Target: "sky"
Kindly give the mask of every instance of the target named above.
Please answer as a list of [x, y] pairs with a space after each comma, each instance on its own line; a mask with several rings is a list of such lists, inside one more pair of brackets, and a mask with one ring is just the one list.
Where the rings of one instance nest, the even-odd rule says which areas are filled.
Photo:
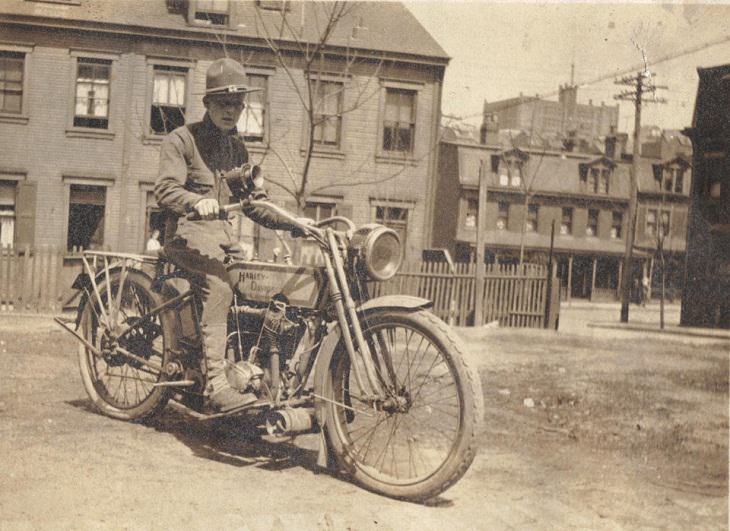
[[[452, 59], [446, 71], [442, 101], [443, 114], [465, 118], [469, 123], [480, 124], [483, 101], [496, 101], [524, 94], [556, 100], [559, 85], [571, 82], [571, 65], [574, 64], [574, 82], [579, 85], [578, 103], [619, 105], [619, 131], [633, 131], [634, 110], [631, 102], [617, 102], [613, 96], [626, 88], [614, 84], [615, 74], [639, 70], [646, 56], [655, 85], [666, 85], [669, 89], [657, 91], [657, 95], [668, 100], [667, 104], [649, 104], [642, 107], [642, 124], [678, 130], [691, 125], [697, 82], [697, 68], [730, 63], [730, 4], [671, 3], [578, 3], [574, 2], [528, 3], [499, 3], [480, 1], [420, 1], [404, 3]], [[652, 65], [654, 61], [679, 54], [693, 48], [703, 49]], [[723, 43], [710, 46], [706, 45], [723, 39]], [[608, 79], [595, 81], [606, 75]]]

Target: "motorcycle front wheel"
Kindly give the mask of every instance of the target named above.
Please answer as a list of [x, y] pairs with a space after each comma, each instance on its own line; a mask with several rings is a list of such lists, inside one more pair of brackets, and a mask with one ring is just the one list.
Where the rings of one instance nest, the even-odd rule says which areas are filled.
[[[155, 386], [164, 376], [161, 369], [168, 360], [168, 344], [171, 326], [167, 321], [167, 312], [145, 317], [154, 308], [163, 303], [162, 297], [151, 289], [151, 282], [144, 274], [130, 270], [126, 275], [114, 270], [109, 276], [109, 281], [103, 280], [98, 285], [98, 297], [92, 291], [81, 314], [81, 332], [87, 341], [106, 354], [97, 356], [83, 344], [79, 344], [79, 366], [83, 384], [88, 395], [96, 409], [105, 415], [122, 420], [140, 420], [156, 413], [164, 407], [170, 396], [169, 388]], [[156, 369], [114, 351], [116, 345], [160, 368]], [[130, 332], [117, 338], [118, 333], [131, 326]]]
[[334, 356], [331, 368], [331, 401], [327, 402], [326, 437], [340, 467], [365, 488], [393, 497], [415, 501], [427, 500], [445, 491], [462, 477], [474, 459], [477, 449], [477, 435], [483, 419], [483, 397], [478, 376], [466, 363], [463, 346], [448, 325], [427, 311], [383, 310], [371, 314], [362, 320], [363, 335], [375, 360], [377, 377], [388, 390], [389, 400], [373, 404], [358, 384], [353, 363], [342, 347]]

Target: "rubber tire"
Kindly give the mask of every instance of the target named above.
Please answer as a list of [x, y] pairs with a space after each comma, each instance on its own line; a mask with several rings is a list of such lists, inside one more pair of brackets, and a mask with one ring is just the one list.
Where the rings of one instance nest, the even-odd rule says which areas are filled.
[[[164, 408], [172, 394], [169, 388], [157, 387], [140, 405], [127, 409], [123, 409], [116, 407], [108, 402], [100, 395], [95, 386], [91, 368], [88, 363], [89, 359], [93, 359], [93, 354], [89, 353], [84, 345], [79, 343], [78, 353], [79, 357], [79, 366], [83, 385], [95, 409], [103, 414], [116, 419], [128, 421], [139, 421], [157, 414]], [[151, 308], [156, 307], [163, 303], [163, 297], [151, 290], [151, 281], [145, 274], [135, 271], [128, 271], [125, 284], [133, 283], [140, 292], [144, 292], [149, 299]], [[173, 328], [169, 312], [163, 312], [160, 316], [163, 335], [163, 366], [168, 360], [171, 335]], [[92, 300], [87, 301], [82, 315], [80, 332], [87, 340], [91, 341], [88, 328], [92, 317], [91, 305], [96, 303], [95, 298], [92, 291]], [[112, 288], [119, 284], [120, 271], [115, 271], [109, 274]], [[106, 282], [104, 279], [98, 286], [101, 293], [106, 293]], [[112, 293], [117, 292], [113, 289]]]
[[[480, 380], [477, 373], [466, 362], [464, 345], [448, 325], [431, 313], [424, 310], [413, 312], [405, 310], [382, 310], [367, 315], [367, 322], [373, 324], [391, 323], [408, 325], [416, 329], [438, 346], [450, 362], [457, 385], [461, 390], [462, 402], [461, 406], [462, 418], [456, 444], [452, 446], [451, 452], [435, 473], [418, 483], [407, 485], [397, 485], [377, 480], [359, 467], [356, 458], [348, 454], [346, 440], [339, 434], [337, 408], [332, 402], [327, 403], [325, 431], [331, 449], [341, 470], [346, 472], [352, 479], [365, 488], [390, 497], [412, 501], [423, 501], [439, 495], [458, 481], [465, 473], [475, 458], [478, 447], [477, 436], [482, 426], [484, 415], [484, 403]], [[334, 390], [338, 388], [335, 378], [338, 373], [338, 365], [346, 361], [347, 355], [342, 344], [334, 355], [330, 369], [331, 399], [337, 401]]]

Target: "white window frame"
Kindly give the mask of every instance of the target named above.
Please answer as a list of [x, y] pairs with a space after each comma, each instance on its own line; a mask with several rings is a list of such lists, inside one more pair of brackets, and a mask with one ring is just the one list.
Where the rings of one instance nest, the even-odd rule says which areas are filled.
[[116, 198], [110, 197], [115, 183], [115, 176], [110, 176], [63, 175], [62, 179], [64, 186], [64, 229], [63, 236], [64, 240], [63, 247], [68, 254], [74, 256], [71, 251], [66, 251], [68, 238], [71, 191], [71, 185], [79, 185], [105, 187], [105, 210], [104, 208], [103, 246], [110, 246], [109, 237], [111, 235], [112, 223], [109, 209], [110, 205]]
[[[245, 70], [247, 75], [253, 75], [265, 77], [265, 82], [264, 119], [263, 127], [264, 127], [263, 137], [261, 141], [245, 140], [245, 144], [248, 150], [254, 152], [259, 151], [263, 151], [269, 148], [270, 144], [271, 126], [271, 82], [276, 72], [276, 69], [268, 67], [245, 65]], [[243, 140], [244, 136], [239, 127], [239, 135]], [[247, 111], [244, 109], [242, 116], [243, 117]]]
[[165, 135], [164, 133], [157, 133], [152, 130], [151, 123], [152, 109], [154, 94], [154, 89], [155, 67], [169, 67], [187, 70], [185, 77], [185, 95], [184, 99], [185, 113], [185, 123], [188, 123], [188, 116], [190, 116], [191, 106], [193, 103], [192, 92], [193, 74], [195, 70], [195, 63], [185, 60], [180, 60], [172, 58], [155, 57], [149, 56], [147, 59], [146, 69], [147, 75], [147, 87], [145, 103], [145, 132], [143, 140], [146, 143], [154, 143], [161, 142]]
[[[419, 141], [420, 133], [425, 128], [424, 119], [421, 114], [419, 102], [422, 97], [422, 92], [425, 84], [421, 83], [381, 78], [380, 85], [379, 105], [377, 125], [377, 135], [376, 162], [401, 164], [405, 161], [409, 164], [414, 166], [418, 164], [418, 160], [423, 147]], [[415, 91], [414, 111], [415, 121], [413, 136], [413, 148], [410, 153], [406, 152], [388, 151], [383, 150], [383, 145], [385, 110], [387, 89], [393, 89]]]
[[[69, 114], [66, 132], [66, 137], [74, 137], [113, 140], [115, 136], [115, 130], [117, 126], [117, 102], [115, 98], [116, 90], [115, 81], [118, 76], [118, 71], [120, 54], [116, 52], [70, 49], [71, 64], [69, 85], [70, 89], [69, 107]], [[97, 128], [83, 127], [74, 125], [76, 97], [76, 92], [79, 58], [106, 60], [110, 62], [108, 115], [106, 128]]]
[[[188, 20], [190, 25], [202, 26], [214, 28], [230, 28], [232, 25], [232, 0], [225, 0], [227, 5], [227, 10], [224, 12], [220, 10], [208, 11], [203, 11], [198, 9], [199, 0], [190, 0], [188, 3]], [[199, 11], [201, 12], [221, 14], [226, 16], [226, 21], [222, 24], [215, 24], [208, 20], [197, 19], [195, 15]]]
[[27, 124], [29, 121], [28, 104], [30, 85], [29, 80], [31, 68], [32, 54], [34, 48], [33, 44], [0, 43], [0, 52], [20, 53], [24, 55], [23, 60], [23, 74], [22, 85], [21, 108], [20, 113], [0, 112], [0, 123]]

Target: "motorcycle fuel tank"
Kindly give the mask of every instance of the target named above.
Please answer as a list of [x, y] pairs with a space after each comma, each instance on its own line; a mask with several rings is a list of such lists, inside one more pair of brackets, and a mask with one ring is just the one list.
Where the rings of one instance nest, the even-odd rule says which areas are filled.
[[324, 284], [324, 276], [321, 269], [308, 266], [296, 266], [281, 264], [254, 262], [237, 262], [227, 267], [231, 283], [244, 299], [267, 303], [277, 294], [283, 294], [289, 301], [290, 305], [308, 308], [315, 308], [319, 300]]

